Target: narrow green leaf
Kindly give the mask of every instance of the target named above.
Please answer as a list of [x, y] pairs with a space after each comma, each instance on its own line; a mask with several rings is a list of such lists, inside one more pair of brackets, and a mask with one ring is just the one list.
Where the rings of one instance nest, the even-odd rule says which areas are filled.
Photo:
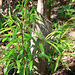
[[[41, 34], [37, 33], [39, 32], [31, 31], [37, 34], [39, 36], [42, 41], [43, 41], [43, 36], [42, 38]], [[36, 36], [36, 38], [37, 38], [37, 37]]]
[[14, 40], [17, 34], [18, 28], [19, 27], [16, 27], [14, 32], [13, 34], [13, 38]]
[[9, 42], [5, 48], [6, 51], [9, 47], [9, 46], [13, 44], [13, 41], [12, 41], [10, 42]]
[[32, 40], [35, 44], [35, 49], [37, 49], [37, 43], [33, 37], [32, 38], [31, 42]]
[[8, 36], [6, 37], [13, 35], [13, 33], [9, 33], [11, 34], [4, 34], [4, 36]]
[[60, 33], [60, 31], [56, 31], [56, 30], [52, 32], [45, 37], [45, 40], [47, 40], [51, 38], [54, 34], [59, 33]]
[[56, 70], [58, 66], [58, 65], [61, 55], [59, 55], [57, 59], [56, 65], [54, 71], [56, 71]]
[[19, 74], [20, 71], [20, 60], [16, 60], [17, 67], [18, 71]]
[[0, 34], [6, 31], [13, 29], [15, 27], [17, 27], [15, 25], [9, 28], [6, 28], [0, 31]]
[[30, 34], [24, 33], [27, 37], [32, 38], [32, 36]]
[[9, 37], [4, 37], [2, 41], [2, 42], [7, 41], [5, 40]]
[[33, 62], [34, 61], [30, 61], [29, 65], [30, 71], [32, 70]]
[[10, 10], [9, 12], [9, 16], [11, 20], [12, 19]]
[[63, 62], [68, 69], [68, 70], [72, 71], [71, 70], [65, 62]]
[[34, 59], [41, 57], [46, 57], [49, 61], [50, 59], [50, 57], [48, 55], [40, 53], [38, 57], [37, 55]]
[[5, 16], [7, 15], [2, 14], [5, 18], [9, 19], [9, 17]]
[[26, 67], [24, 65], [23, 72], [22, 74], [25, 75], [26, 69]]
[[51, 41], [45, 41], [50, 44], [55, 48], [56, 48], [57, 51], [61, 54], [61, 53], [57, 46], [50, 42]]
[[39, 73], [35, 70], [34, 69], [32, 70], [35, 74], [39, 75]]
[[6, 61], [7, 60], [9, 59], [7, 57], [3, 57], [0, 61], [0, 64]]
[[10, 50], [7, 55], [7, 57], [11, 56], [14, 52], [14, 50]]
[[41, 52], [42, 52], [43, 55], [44, 53], [44, 48], [42, 44], [39, 44]]
[[7, 66], [4, 70], [4, 75], [8, 75], [8, 73], [13, 67], [14, 63], [11, 63], [7, 69]]
[[72, 45], [71, 47], [69, 43], [65, 43], [68, 45], [69, 51], [70, 49], [73, 53], [74, 50], [72, 49]]
[[6, 62], [5, 66], [8, 67], [11, 61], [11, 59], [10, 59]]
[[69, 26], [63, 34], [62, 35], [61, 37], [62, 39], [67, 32], [68, 34]]

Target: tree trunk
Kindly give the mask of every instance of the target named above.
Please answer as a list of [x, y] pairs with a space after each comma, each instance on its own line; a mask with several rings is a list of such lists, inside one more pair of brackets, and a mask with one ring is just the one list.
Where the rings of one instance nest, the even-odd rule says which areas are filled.
[[2, 15], [1, 16], [2, 12], [2, 0], [0, 0], [0, 19]]
[[0, 10], [2, 7], [2, 0], [0, 0]]
[[[49, 8], [47, 4], [47, 0], [38, 0], [37, 8], [37, 12], [41, 15], [38, 16], [42, 17], [42, 15], [46, 17], [46, 18], [43, 17], [42, 20], [43, 18], [43, 22], [42, 22], [39, 20], [38, 20], [36, 25], [35, 26], [34, 30], [40, 34], [41, 34], [44, 39], [52, 30], [52, 24], [49, 24], [51, 23], [46, 20], [47, 19], [49, 19], [49, 15], [50, 16], [48, 11], [47, 13], [47, 9], [49, 9]], [[48, 61], [45, 57], [41, 57], [36, 59], [35, 60], [36, 65], [34, 67], [39, 73], [39, 75], [46, 75], [47, 73], [46, 74], [47, 71]], [[48, 54], [49, 53], [50, 45], [46, 43], [44, 43], [43, 46], [44, 46], [45, 54]], [[31, 39], [31, 43], [32, 49], [31, 47], [31, 52], [37, 54], [35, 53], [40, 52], [39, 49], [37, 50], [34, 49], [34, 45], [35, 45], [33, 41]], [[35, 40], [39, 43], [38, 39], [35, 37], [39, 37], [34, 33], [32, 33], [32, 38], [33, 36]]]

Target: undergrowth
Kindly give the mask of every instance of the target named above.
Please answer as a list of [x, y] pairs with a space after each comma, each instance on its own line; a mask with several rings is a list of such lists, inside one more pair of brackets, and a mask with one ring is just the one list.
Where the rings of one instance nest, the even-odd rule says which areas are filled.
[[[72, 42], [74, 39], [75, 38], [69, 39], [67, 38], [68, 34], [72, 29], [73, 28], [75, 27], [75, 17], [70, 18], [67, 22], [62, 24], [62, 25], [54, 23], [53, 25], [55, 28], [52, 32], [45, 37], [45, 39], [43, 39], [43, 37], [38, 33], [32, 30], [31, 25], [33, 25], [34, 20], [36, 23], [36, 19], [41, 19], [37, 14], [36, 10], [35, 9], [36, 7], [35, 6], [31, 8], [31, 9], [32, 10], [28, 10], [30, 9], [28, 6], [27, 8], [27, 4], [28, 0], [23, 0], [22, 3], [22, 5], [18, 0], [18, 4], [11, 14], [10, 10], [9, 12], [9, 16], [7, 16], [3, 14], [4, 17], [7, 18], [6, 23], [5, 21], [4, 25], [9, 27], [5, 28], [2, 28], [0, 31], [1, 36], [5, 36], [4, 37], [2, 41], [3, 43], [6, 39], [9, 42], [0, 54], [3, 54], [3, 56], [4, 57], [0, 58], [0, 64], [3, 63], [5, 63], [4, 74], [4, 75], [8, 75], [9, 71], [14, 68], [15, 69], [14, 71], [20, 75], [32, 75], [32, 70], [33, 72], [38, 74], [38, 72], [33, 69], [33, 63], [34, 65], [33, 61], [37, 58], [45, 56], [47, 60], [48, 58], [48, 64], [49, 62], [48, 69], [50, 72], [51, 70], [51, 73], [55, 72], [58, 66], [59, 66], [59, 62], [64, 63], [65, 67], [67, 67], [70, 71], [70, 69], [67, 65], [62, 58], [64, 55], [68, 55], [69, 54], [75, 56], [71, 53], [75, 50], [71, 47], [73, 46]], [[31, 35], [32, 32], [36, 33], [40, 38], [39, 38], [42, 43], [39, 43], [39, 46], [41, 53], [33, 54], [31, 52], [31, 48], [30, 50], [31, 44], [31, 40], [30, 42], [31, 38], [34, 42], [35, 44], [35, 48], [36, 50], [38, 45], [37, 43]], [[46, 42], [50, 44], [50, 51], [48, 55], [45, 54], [45, 51], [43, 45], [44, 42]], [[2, 34], [2, 33], [6, 32], [4, 31], [9, 31], [9, 34]], [[21, 10], [18, 13], [14, 11], [18, 10], [16, 9]], [[17, 16], [20, 15], [20, 17]], [[32, 58], [33, 56], [33, 60]], [[66, 58], [65, 60], [67, 60]], [[36, 56], [37, 54], [37, 57]]]

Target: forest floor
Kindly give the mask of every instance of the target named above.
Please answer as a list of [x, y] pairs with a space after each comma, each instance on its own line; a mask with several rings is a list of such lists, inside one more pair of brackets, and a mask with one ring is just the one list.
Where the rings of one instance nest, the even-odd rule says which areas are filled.
[[[64, 67], [58, 67], [58, 68], [55, 73], [51, 74], [54, 75], [75, 75], [75, 57], [72, 57], [74, 56], [68, 55], [64, 57], [62, 57], [67, 59], [67, 61], [65, 61], [71, 70], [71, 71]], [[57, 7], [54, 7], [53, 11], [52, 9], [51, 19], [54, 23], [54, 21], [57, 23], [63, 24], [62, 23], [67, 21], [67, 19], [65, 20], [63, 19], [62, 21], [62, 17], [58, 20], [55, 19], [60, 17], [56, 14], [59, 14], [57, 13], [59, 9], [60, 6], [61, 8], [63, 4], [64, 6], [68, 4], [68, 2], [63, 2], [65, 3], [59, 3], [55, 6]], [[73, 31], [68, 34], [69, 35], [74, 38], [75, 38], [75, 28]], [[74, 46], [73, 47], [74, 51], [75, 49], [75, 41], [73, 41]], [[74, 10], [75, 8], [75, 2], [71, 5], [74, 6]], [[74, 55], [75, 56], [75, 50], [73, 53]], [[50, 75], [50, 74], [49, 73], [49, 75]]]
[[[58, 67], [57, 71], [51, 75], [74, 75], [75, 75], [75, 57], [74, 57], [70, 55], [66, 55], [68, 56], [63, 57], [67, 59], [67, 61], [65, 61], [71, 70], [70, 72], [67, 68], [63, 67]], [[58, 19], [59, 16], [57, 14], [59, 7], [63, 6], [59, 3], [58, 4], [55, 8], [54, 6], [54, 8], [51, 12], [51, 17], [50, 15], [51, 21], [55, 21], [56, 23], [60, 23], [67, 22], [65, 20], [61, 21], [63, 20], [56, 20], [56, 16]], [[7, 43], [8, 42], [3, 42], [3, 44], [0, 40], [0, 52], [1, 54], [2, 50], [1, 48], [5, 48]], [[3, 73], [4, 65], [0, 64], [0, 75], [5, 75]], [[69, 35], [75, 38], [75, 31], [73, 31], [69, 33]], [[3, 55], [0, 55], [0, 59], [2, 56]], [[10, 74], [8, 75], [10, 75], [14, 74], [12, 73]], [[75, 44], [75, 41], [72, 42]], [[69, 2], [65, 3], [68, 4], [68, 3]], [[75, 52], [72, 53], [75, 54]], [[74, 5], [75, 7], [75, 2]], [[75, 47], [74, 45], [73, 47]], [[12, 70], [11, 72], [13, 72]], [[48, 74], [50, 75], [52, 74]]]

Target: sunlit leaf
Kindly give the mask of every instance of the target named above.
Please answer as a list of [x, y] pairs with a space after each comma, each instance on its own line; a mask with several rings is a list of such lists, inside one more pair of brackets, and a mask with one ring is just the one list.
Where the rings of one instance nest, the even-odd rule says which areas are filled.
[[34, 61], [30, 61], [29, 66], [30, 70], [32, 70], [33, 62]]
[[43, 55], [44, 53], [44, 48], [42, 44], [39, 44], [40, 49], [42, 53]]
[[16, 61], [18, 72], [19, 74], [20, 68], [20, 64], [21, 60], [16, 60]]
[[45, 41], [50, 44], [61, 54], [61, 53], [57, 46], [50, 42], [51, 41]]
[[58, 64], [61, 56], [60, 54], [57, 58], [57, 59], [56, 65], [54, 70], [55, 72], [58, 66]]
[[[41, 36], [42, 35], [37, 32], [33, 31], [35, 33], [40, 37], [43, 42], [43, 37]], [[36, 36], [36, 38], [37, 38], [37, 37]]]
[[2, 42], [7, 41], [5, 40], [9, 37], [4, 37], [2, 41]]
[[11, 63], [7, 69], [7, 66], [4, 70], [4, 75], [8, 75], [8, 72], [14, 67], [12, 67], [14, 64], [15, 63]]
[[71, 70], [65, 62], [63, 62], [68, 69], [68, 70], [72, 71]]

